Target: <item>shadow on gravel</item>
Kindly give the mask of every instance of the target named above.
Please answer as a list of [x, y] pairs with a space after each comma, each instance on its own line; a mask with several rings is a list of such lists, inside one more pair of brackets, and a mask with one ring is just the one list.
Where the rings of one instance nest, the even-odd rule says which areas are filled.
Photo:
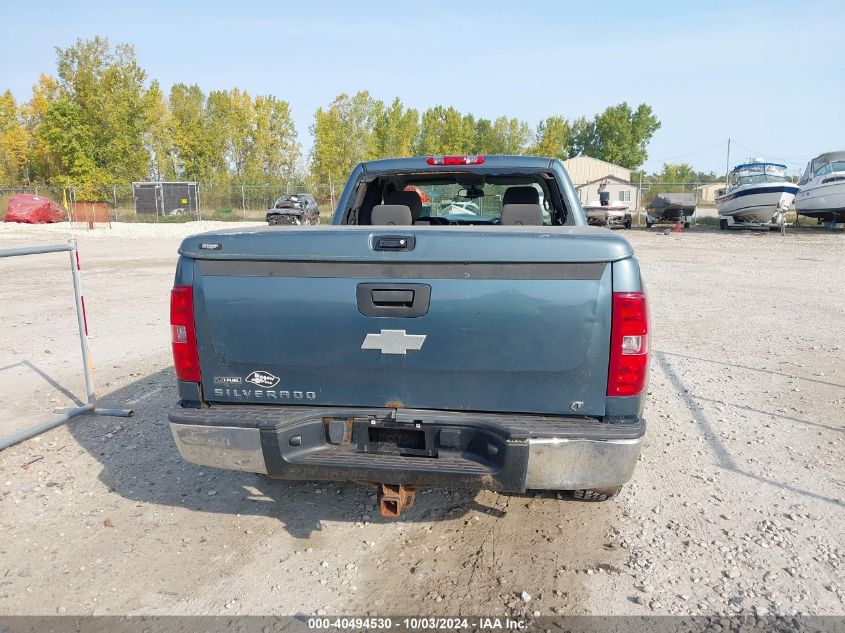
[[29, 360], [22, 360], [0, 368], [0, 372], [10, 370], [17, 367], [26, 367], [32, 372], [36, 374], [54, 389], [63, 395], [77, 406], [83, 406], [84, 402], [77, 396], [58, 382], [55, 379]]
[[680, 354], [659, 351], [655, 351], [655, 355], [675, 357], [702, 362], [715, 364], [765, 373], [810, 382], [841, 388], [845, 389], [845, 385], [821, 380], [814, 378], [803, 377], [776, 371], [717, 360], [707, 359]]
[[694, 395], [668, 361], [667, 356], [673, 356], [663, 352], [654, 352], [654, 359], [684, 402], [696, 423], [700, 428], [704, 436], [715, 456], [717, 465], [727, 470], [749, 478], [761, 483], [769, 484], [794, 493], [830, 503], [841, 508], [845, 503], [842, 499], [831, 497], [793, 486], [783, 482], [767, 478], [744, 470], [737, 464], [728, 448], [719, 438], [711, 422], [696, 404], [698, 397]]
[[754, 408], [749, 406], [730, 402], [717, 400], [700, 396], [692, 395], [695, 400], [717, 404], [722, 404], [733, 407], [740, 410], [771, 417], [794, 422], [841, 433], [845, 432], [845, 428], [841, 427], [836, 427], [777, 413]]
[[[176, 449], [167, 421], [167, 411], [178, 398], [172, 369], [166, 369], [142, 378], [101, 398], [103, 406], [129, 405], [136, 413], [130, 418], [80, 416], [67, 427], [78, 443], [101, 463], [99, 478], [109, 490], [129, 499], [143, 503], [179, 507], [198, 512], [266, 516], [278, 519], [293, 537], [306, 538], [321, 530], [323, 521], [386, 523], [377, 512], [374, 488], [352, 483], [283, 481], [266, 479], [254, 474], [208, 468], [184, 462]], [[417, 522], [459, 517], [471, 511], [493, 516], [503, 516], [501, 510], [477, 502], [475, 491], [450, 491], [434, 489], [420, 491], [414, 507], [400, 516], [400, 522]]]

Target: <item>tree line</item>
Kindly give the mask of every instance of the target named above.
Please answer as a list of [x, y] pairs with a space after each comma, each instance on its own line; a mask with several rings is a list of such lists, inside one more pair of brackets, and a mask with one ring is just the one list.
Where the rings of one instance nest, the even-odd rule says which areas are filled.
[[295, 179], [342, 183], [356, 162], [378, 158], [438, 154], [531, 154], [565, 159], [582, 153], [636, 170], [647, 158], [647, 145], [661, 125], [647, 104], [633, 108], [623, 101], [592, 117], [569, 120], [562, 116], [549, 116], [534, 127], [514, 117], [478, 118], [450, 107], [436, 106], [420, 112], [396, 98], [388, 104], [363, 92], [339, 95], [326, 107], [317, 109], [310, 130], [314, 143], [309, 155], [304, 157], [288, 102], [272, 95], [252, 95], [237, 88], [205, 92], [196, 85], [177, 83], [167, 92], [140, 67], [130, 44], [111, 46], [106, 38], [96, 37], [56, 51], [56, 75], [41, 74], [28, 102], [17, 103], [10, 90], [0, 95], [0, 185], [45, 184], [76, 187], [78, 191], [93, 193], [112, 184], [144, 180], [195, 180], [207, 183], [265, 184]]

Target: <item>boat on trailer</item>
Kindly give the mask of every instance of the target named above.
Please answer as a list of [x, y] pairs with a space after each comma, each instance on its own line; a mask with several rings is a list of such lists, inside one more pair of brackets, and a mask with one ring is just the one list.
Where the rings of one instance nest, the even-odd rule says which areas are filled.
[[684, 228], [688, 228], [696, 209], [696, 199], [694, 194], [688, 193], [676, 193], [664, 192], [657, 194], [655, 198], [647, 207], [646, 225], [649, 229], [653, 224], [668, 223], [682, 223]]
[[807, 167], [798, 184], [800, 188], [795, 199], [796, 211], [800, 215], [817, 219], [819, 223], [828, 222], [834, 225], [839, 222], [845, 222], [845, 151], [835, 151], [821, 154], [808, 163]]
[[614, 203], [610, 201], [609, 192], [600, 189], [599, 193], [600, 199], [597, 201], [586, 202], [582, 207], [587, 217], [588, 224], [598, 226], [602, 226], [610, 228], [617, 227], [623, 227], [630, 230], [632, 223], [632, 217], [627, 204], [623, 202], [618, 202]]
[[733, 226], [768, 226], [774, 228], [782, 226], [785, 221], [785, 215], [792, 204], [798, 191], [798, 186], [786, 180], [786, 165], [758, 160], [735, 166], [729, 174], [726, 188], [716, 199], [721, 229]]

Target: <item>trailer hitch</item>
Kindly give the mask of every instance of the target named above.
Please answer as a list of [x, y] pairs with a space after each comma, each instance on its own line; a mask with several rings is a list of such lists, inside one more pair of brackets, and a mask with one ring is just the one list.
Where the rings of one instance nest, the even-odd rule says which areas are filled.
[[387, 518], [397, 518], [403, 510], [410, 509], [415, 501], [416, 491], [414, 486], [399, 484], [378, 483], [378, 501], [381, 516]]

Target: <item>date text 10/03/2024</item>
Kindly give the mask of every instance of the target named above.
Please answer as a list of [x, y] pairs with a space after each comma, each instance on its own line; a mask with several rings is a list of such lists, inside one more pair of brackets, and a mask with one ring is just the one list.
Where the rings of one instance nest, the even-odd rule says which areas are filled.
[[521, 630], [527, 627], [527, 621], [518, 619], [493, 617], [465, 618], [421, 617], [411, 617], [398, 619], [373, 617], [361, 618], [348, 617], [340, 618], [332, 618], [309, 618], [307, 622], [308, 628], [314, 630], [339, 630], [351, 629], [388, 630], [392, 629], [415, 630], [460, 630], [464, 629], [483, 630]]

